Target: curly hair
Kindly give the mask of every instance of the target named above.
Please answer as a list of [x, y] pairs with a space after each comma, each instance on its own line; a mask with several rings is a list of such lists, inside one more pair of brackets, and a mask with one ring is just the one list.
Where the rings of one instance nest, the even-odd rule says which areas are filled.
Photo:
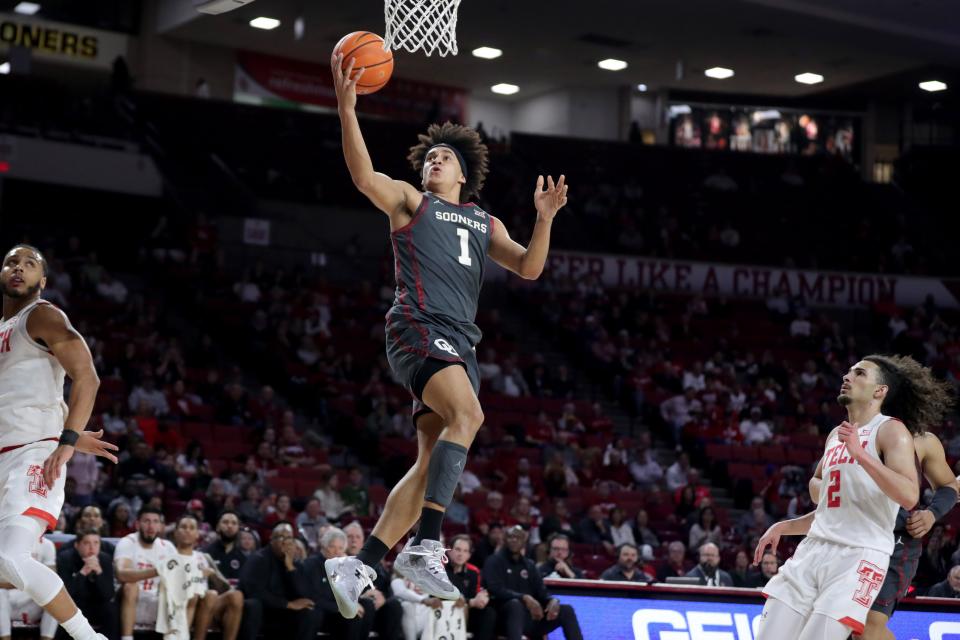
[[455, 124], [448, 121], [441, 125], [435, 124], [430, 125], [426, 134], [418, 135], [419, 143], [411, 147], [407, 158], [414, 170], [421, 173], [426, 153], [431, 148], [439, 144], [446, 144], [452, 146], [461, 154], [467, 166], [466, 181], [460, 192], [460, 202], [469, 202], [471, 198], [479, 194], [488, 172], [488, 150], [475, 129]]
[[909, 356], [885, 355], [873, 354], [862, 359], [878, 365], [880, 383], [888, 386], [888, 391], [881, 407], [883, 413], [901, 420], [913, 434], [922, 434], [930, 428], [940, 425], [955, 402], [952, 387], [948, 382], [936, 379], [929, 368], [924, 366]]

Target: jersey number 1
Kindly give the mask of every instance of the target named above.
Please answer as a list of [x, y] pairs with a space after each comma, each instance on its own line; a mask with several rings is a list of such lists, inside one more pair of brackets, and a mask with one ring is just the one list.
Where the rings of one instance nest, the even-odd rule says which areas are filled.
[[841, 502], [839, 493], [840, 489], [840, 472], [838, 469], [830, 470], [829, 477], [829, 484], [827, 492], [827, 508], [836, 508], [840, 506]]
[[459, 263], [468, 267], [472, 266], [472, 260], [469, 254], [469, 233], [467, 229], [463, 228], [457, 228], [456, 232], [460, 240], [460, 254], [458, 258]]

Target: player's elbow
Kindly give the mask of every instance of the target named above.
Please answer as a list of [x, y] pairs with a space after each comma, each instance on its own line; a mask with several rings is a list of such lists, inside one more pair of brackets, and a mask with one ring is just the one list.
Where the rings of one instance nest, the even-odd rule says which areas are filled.
[[368, 175], [352, 175], [352, 181], [357, 190], [366, 195], [373, 189], [374, 181], [374, 177], [372, 173]]
[[528, 280], [537, 280], [541, 275], [543, 271], [543, 265], [538, 266], [534, 265], [527, 265], [522, 259], [516, 273], [522, 278]]
[[900, 506], [909, 511], [916, 507], [919, 500], [919, 488], [915, 483], [898, 502]]
[[542, 269], [537, 271], [529, 270], [520, 270], [519, 274], [523, 279], [530, 280], [537, 280], [542, 273]]

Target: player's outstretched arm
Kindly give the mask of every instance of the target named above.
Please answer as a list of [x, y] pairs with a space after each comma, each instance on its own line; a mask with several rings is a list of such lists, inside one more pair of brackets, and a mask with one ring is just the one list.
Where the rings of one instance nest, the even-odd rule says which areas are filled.
[[841, 442], [847, 445], [848, 453], [870, 476], [886, 495], [906, 509], [913, 509], [919, 498], [919, 485], [914, 461], [915, 451], [912, 435], [899, 420], [888, 420], [881, 425], [877, 438], [877, 452], [883, 456], [883, 461], [867, 453], [859, 441], [858, 428], [856, 424], [852, 425], [845, 421], [839, 427], [838, 434]]
[[785, 535], [806, 535], [808, 532], [815, 518], [816, 511], [812, 511], [799, 517], [775, 523], [769, 527], [760, 539], [755, 550], [754, 560], [753, 565], [759, 565], [765, 550], [769, 547], [776, 551], [781, 537]]
[[[68, 414], [63, 428], [82, 433], [91, 416], [100, 382], [94, 366], [91, 354], [83, 338], [70, 328], [62, 314], [50, 306], [41, 305], [28, 316], [27, 331], [31, 338], [47, 346], [70, 378], [72, 383], [68, 406]], [[44, 463], [44, 478], [48, 486], [52, 486], [59, 476], [63, 465], [72, 457], [74, 446], [60, 444]]]
[[384, 174], [375, 172], [361, 132], [355, 109], [357, 97], [355, 85], [364, 72], [362, 68], [352, 80], [350, 76], [355, 60], [350, 61], [346, 70], [342, 70], [342, 54], [332, 56], [331, 67], [338, 103], [338, 110], [342, 127], [342, 146], [344, 155], [353, 183], [379, 209], [389, 215], [405, 212], [413, 212], [419, 205], [421, 194], [415, 187], [403, 181], [395, 180]]
[[537, 220], [530, 243], [526, 248], [513, 240], [500, 220], [496, 219], [490, 244], [488, 250], [488, 255], [498, 264], [525, 279], [537, 279], [542, 273], [549, 249], [550, 233], [552, 222], [557, 213], [567, 202], [567, 186], [565, 182], [565, 176], [561, 175], [558, 182], [554, 183], [552, 176], [547, 176], [547, 188], [544, 190], [544, 177], [539, 175], [533, 201], [537, 210]]

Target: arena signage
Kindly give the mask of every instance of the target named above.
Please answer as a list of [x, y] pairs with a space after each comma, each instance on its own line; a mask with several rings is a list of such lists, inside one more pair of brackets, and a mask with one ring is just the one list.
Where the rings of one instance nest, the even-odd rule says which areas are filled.
[[[883, 303], [910, 306], [921, 305], [929, 295], [940, 308], [960, 308], [960, 303], [950, 287], [959, 285], [934, 278], [896, 275], [794, 270], [771, 267], [703, 263], [630, 256], [601, 255], [560, 251], [552, 251], [548, 257], [544, 275], [554, 281], [579, 280], [588, 276], [596, 276], [604, 285], [696, 295], [713, 296], [718, 295], [743, 298], [803, 297], [809, 305], [837, 307], [869, 307]], [[503, 278], [506, 274], [501, 269], [491, 268], [491, 278]]]
[[[762, 603], [744, 603], [742, 598], [731, 598], [729, 602], [663, 599], [583, 595], [559, 595], [560, 602], [574, 606], [585, 640], [754, 640], [762, 608]], [[890, 628], [896, 638], [924, 640], [957, 640], [960, 636], [960, 613], [910, 610], [898, 610], [891, 619]], [[549, 640], [560, 640], [564, 635], [559, 630], [549, 635]]]
[[21, 47], [28, 50], [39, 59], [63, 63], [110, 69], [115, 58], [127, 54], [127, 37], [120, 34], [69, 24], [43, 20], [34, 17], [9, 14], [0, 14], [0, 51], [5, 51], [12, 47]]

